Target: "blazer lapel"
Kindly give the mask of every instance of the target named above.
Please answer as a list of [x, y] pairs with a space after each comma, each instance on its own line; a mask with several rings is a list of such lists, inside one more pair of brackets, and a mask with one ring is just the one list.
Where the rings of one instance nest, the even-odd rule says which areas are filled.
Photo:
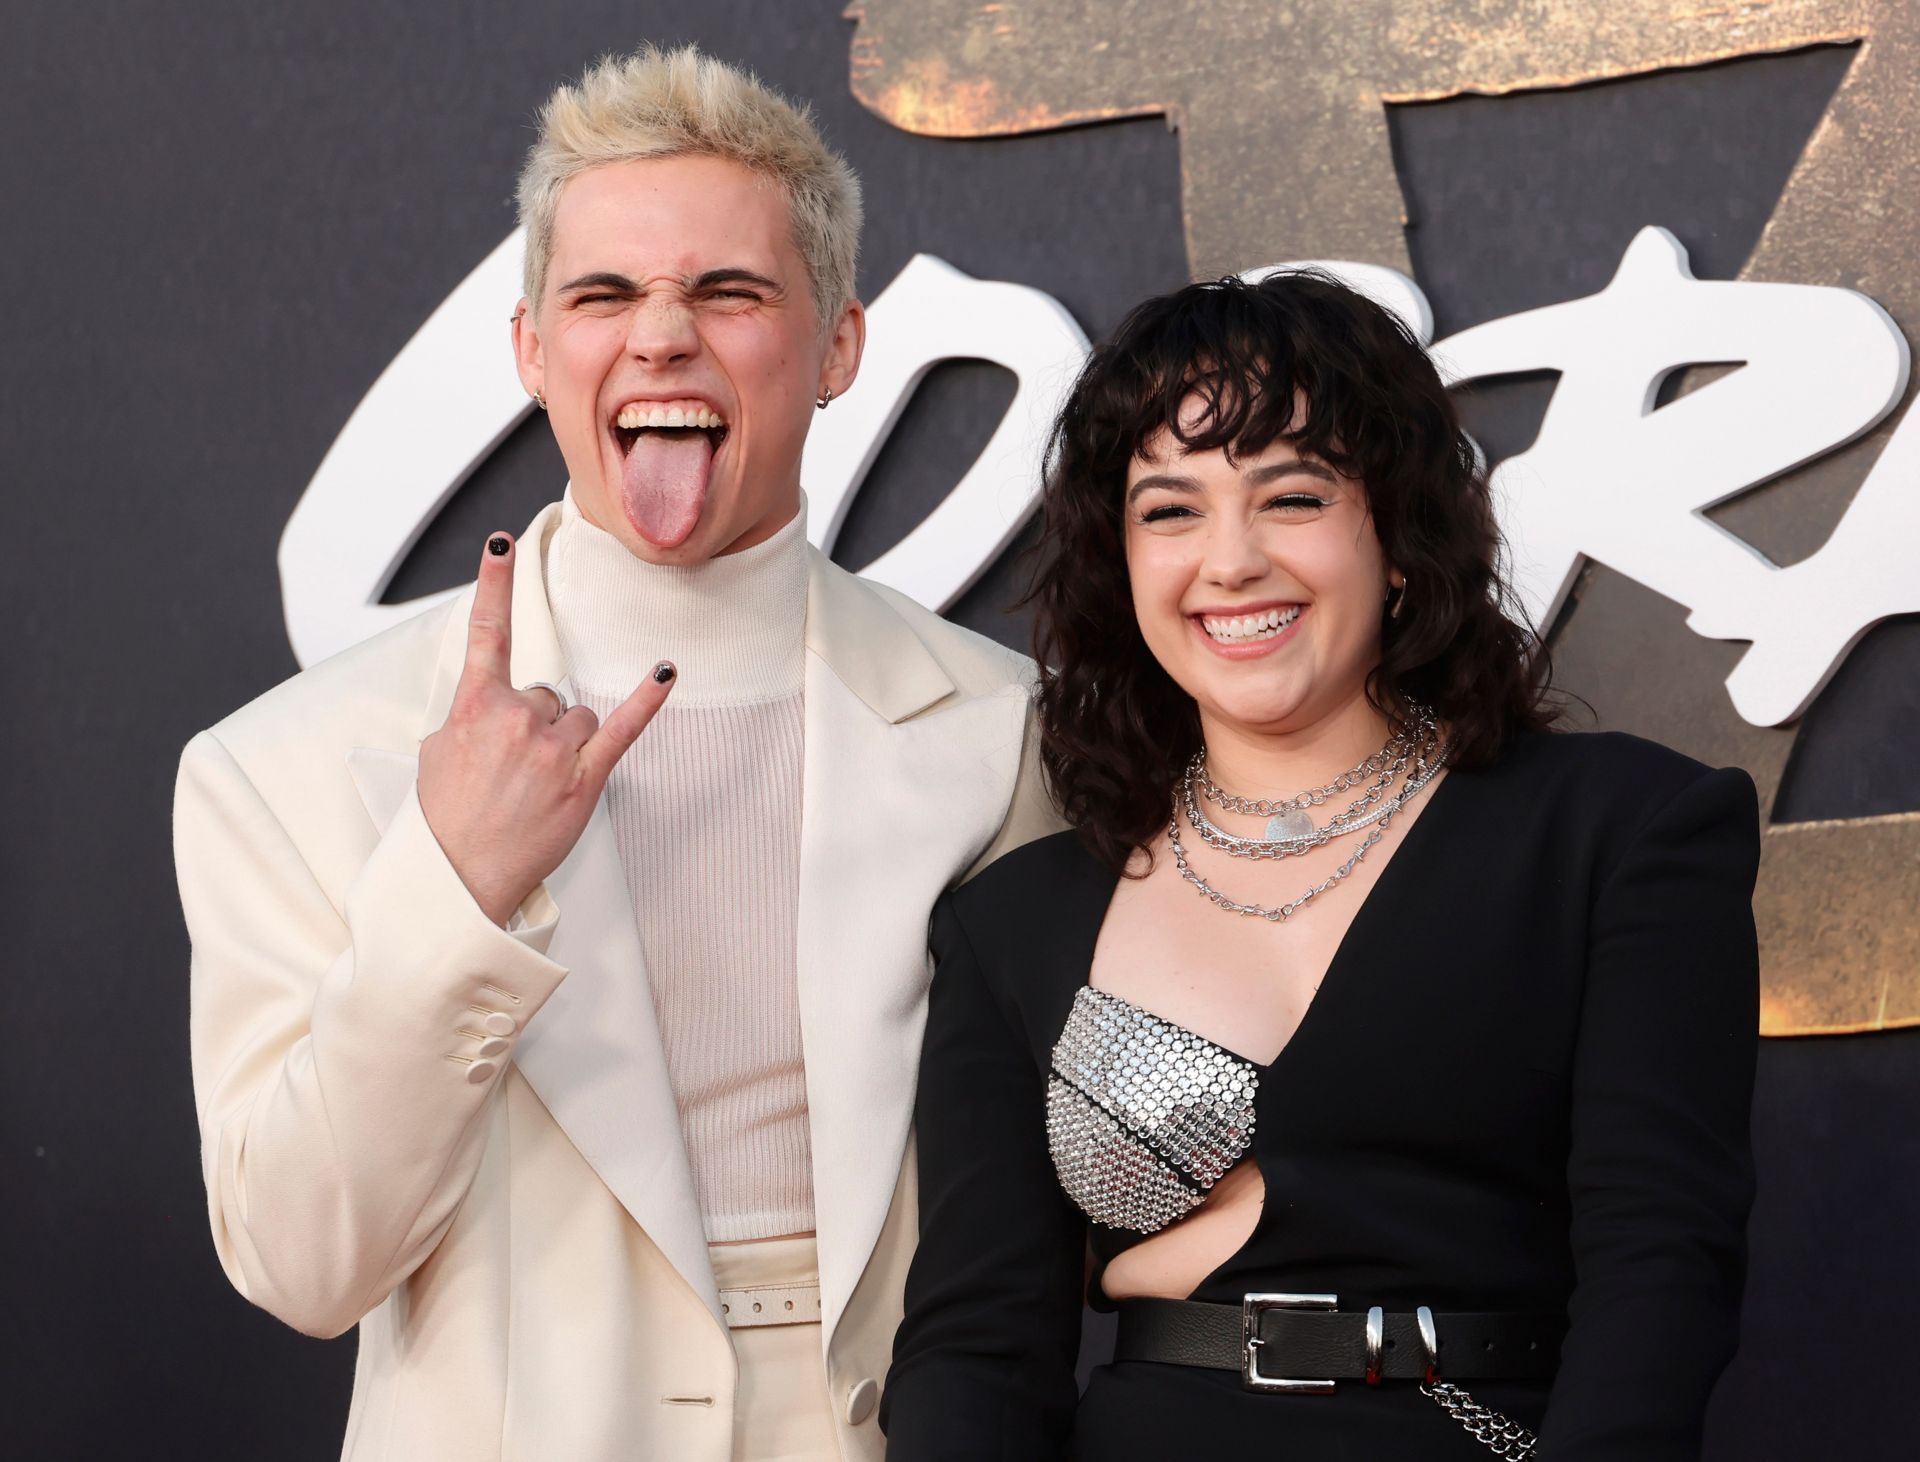
[[951, 681], [905, 620], [873, 589], [815, 555], [808, 604], [804, 773], [797, 958], [812, 1142], [824, 1343], [828, 1344], [882, 1228], [897, 1183], [908, 1135], [929, 976], [927, 928], [931, 905], [989, 845], [1008, 807], [1018, 770], [1028, 702], [1019, 685], [984, 697], [956, 698]]
[[518, 1043], [514, 1061], [566, 1135], [719, 1322], [724, 1325], [709, 1256], [624, 871], [604, 804], [600, 805], [570, 856], [547, 882], [561, 914], [548, 955], [570, 971]]
[[[604, 802], [596, 809], [577, 844], [546, 884], [561, 914], [547, 955], [570, 972], [516, 1044], [514, 1063], [570, 1141], [722, 1325], [722, 1316], [624, 872]], [[571, 693], [543, 585], [545, 549], [560, 516], [557, 505], [542, 512], [523, 534], [514, 587], [512, 679], [515, 686], [545, 680]], [[417, 757], [362, 749], [350, 756], [351, 771], [376, 824], [383, 829], [417, 775]], [[423, 738], [444, 722], [464, 661], [469, 590], [454, 606], [420, 731]]]

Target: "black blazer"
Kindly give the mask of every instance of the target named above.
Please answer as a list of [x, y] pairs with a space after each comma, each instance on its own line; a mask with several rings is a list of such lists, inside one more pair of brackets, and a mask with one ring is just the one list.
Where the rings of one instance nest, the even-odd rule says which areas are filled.
[[[1757, 950], [1750, 904], [1760, 844], [1752, 779], [1621, 734], [1525, 735], [1487, 768], [1447, 775], [1368, 894], [1295, 1036], [1261, 1079], [1254, 1145], [1267, 1196], [1256, 1232], [1193, 1296], [1233, 1304], [1247, 1291], [1337, 1291], [1343, 1308], [1563, 1311], [1571, 1317], [1558, 1379], [1515, 1418], [1541, 1426], [1543, 1460], [1696, 1458], [1707, 1396], [1735, 1346], [1752, 1178], [1748, 1123], [1757, 1041]], [[1115, 880], [1068, 832], [1018, 849], [941, 901], [933, 916], [934, 978], [916, 1107], [922, 1228], [881, 1415], [895, 1460], [1060, 1456], [1075, 1421], [1074, 1375], [1089, 1225], [1058, 1187], [1047, 1148], [1043, 1105], [1050, 1050], [1083, 983]], [[1274, 1457], [1365, 1456], [1368, 1394], [1348, 1403], [1221, 1393], [1221, 1405], [1260, 1404]], [[1341, 1442], [1323, 1453], [1304, 1431], [1289, 1451], [1289, 1416]], [[1454, 1427], [1426, 1398], [1399, 1388], [1439, 1429]], [[1095, 1254], [1110, 1255], [1127, 1237], [1094, 1229]], [[1181, 1418], [1203, 1450], [1208, 1416]]]

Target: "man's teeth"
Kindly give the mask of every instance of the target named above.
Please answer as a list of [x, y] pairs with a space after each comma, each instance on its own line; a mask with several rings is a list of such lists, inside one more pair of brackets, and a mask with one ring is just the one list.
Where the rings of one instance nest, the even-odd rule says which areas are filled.
[[1293, 623], [1300, 613], [1301, 606], [1296, 605], [1281, 609], [1272, 609], [1252, 615], [1226, 618], [1202, 617], [1202, 625], [1211, 638], [1221, 643], [1243, 643], [1273, 638]]
[[631, 403], [621, 409], [614, 424], [621, 429], [678, 428], [714, 429], [725, 425], [723, 418], [701, 402], [641, 402]]

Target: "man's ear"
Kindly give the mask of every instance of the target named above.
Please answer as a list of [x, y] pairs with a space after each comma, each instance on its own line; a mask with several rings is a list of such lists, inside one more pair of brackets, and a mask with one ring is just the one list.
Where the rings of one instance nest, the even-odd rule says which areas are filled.
[[856, 378], [864, 348], [866, 328], [864, 307], [856, 300], [850, 300], [843, 308], [835, 324], [821, 368], [819, 386], [821, 395], [830, 390], [834, 398], [844, 395]]
[[518, 375], [529, 396], [538, 399], [544, 395], [544, 355], [538, 328], [529, 301], [523, 297], [518, 302], [511, 317], [512, 343]]

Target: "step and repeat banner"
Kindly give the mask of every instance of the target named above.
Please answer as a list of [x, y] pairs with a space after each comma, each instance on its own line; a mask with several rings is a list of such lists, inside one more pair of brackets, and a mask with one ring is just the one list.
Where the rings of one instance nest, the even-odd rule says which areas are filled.
[[1724, 6], [1381, 0], [1024, 3], [969, 0], [728, 0], [691, 11], [646, 0], [392, 6], [334, 4], [38, 6], [9, 18], [0, 74], [6, 133], [6, 498], [15, 538], [1, 582], [13, 698], [4, 853], [16, 930], [0, 991], [7, 1289], [18, 1345], [5, 1371], [10, 1433], [34, 1456], [337, 1456], [353, 1350], [289, 1333], [228, 1290], [207, 1241], [186, 1060], [186, 942], [172, 885], [167, 814], [178, 747], [242, 700], [456, 588], [485, 530], [522, 524], [563, 486], [561, 459], [515, 378], [506, 336], [523, 251], [509, 199], [537, 103], [599, 53], [690, 40], [807, 100], [866, 183], [870, 350], [856, 389], [818, 420], [805, 463], [813, 537], [838, 559], [1022, 649], [1021, 566], [1047, 419], [1079, 360], [1134, 301], [1187, 280], [1316, 262], [1391, 305], [1427, 339], [1491, 465], [1519, 594], [1594, 720], [1754, 774], [1767, 822], [1757, 907], [1763, 947], [1758, 1201], [1743, 1349], [1714, 1401], [1708, 1455], [1717, 1461], [1911, 1455], [1920, 1404], [1882, 1365], [1920, 1289], [1920, 505], [1920, 436], [1909, 349], [1920, 322], [1920, 8], [1900, 0]]

